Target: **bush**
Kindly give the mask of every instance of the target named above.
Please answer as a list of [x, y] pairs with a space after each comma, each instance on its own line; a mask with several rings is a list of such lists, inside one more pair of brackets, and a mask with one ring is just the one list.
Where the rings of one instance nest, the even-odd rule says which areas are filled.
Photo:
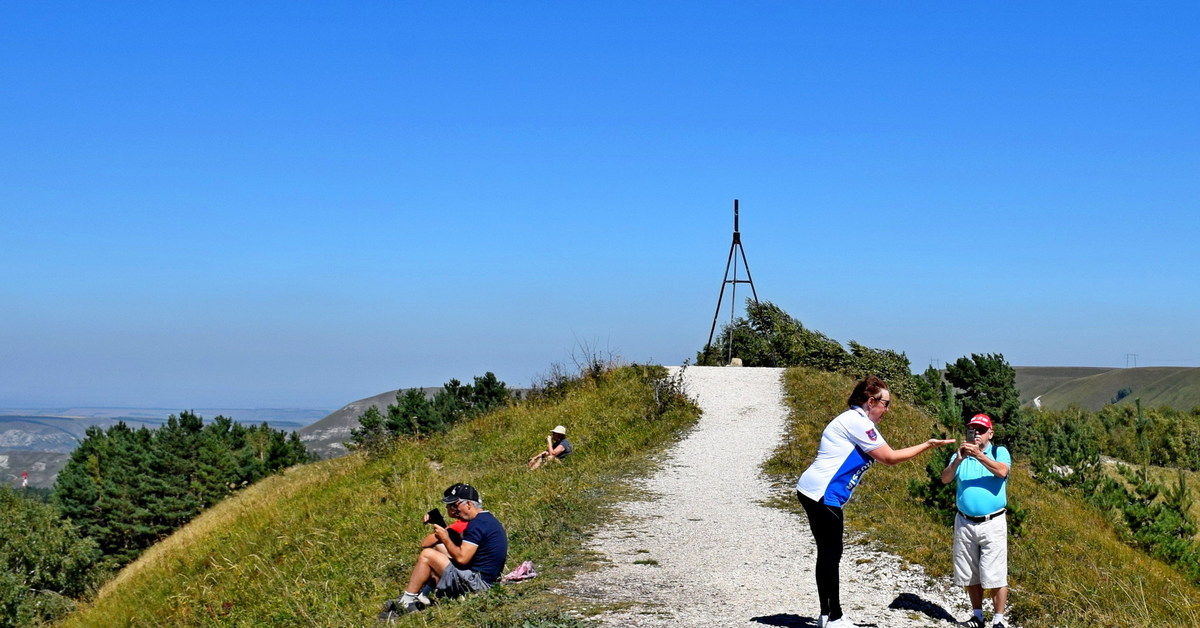
[[1102, 472], [1097, 435], [1082, 411], [1075, 409], [1059, 414], [1041, 415], [1037, 418], [1032, 435], [1026, 445], [1035, 477], [1044, 483], [1065, 487], [1075, 487], [1084, 493], [1090, 493], [1095, 487]]
[[726, 356], [722, 347], [731, 347], [732, 355], [741, 359], [744, 366], [787, 367], [798, 366], [847, 375], [860, 380], [868, 375], [878, 375], [887, 382], [891, 391], [900, 396], [910, 396], [912, 392], [910, 363], [905, 355], [891, 350], [870, 348], [851, 340], [849, 352], [839, 343], [818, 331], [807, 329], [797, 320], [769, 301], [757, 302], [747, 298], [746, 305], [747, 318], [738, 318], [723, 327], [715, 345], [697, 353], [697, 364], [711, 366], [724, 364]]
[[63, 519], [53, 506], [21, 497], [12, 488], [0, 487], [0, 626], [23, 626], [53, 620], [71, 610], [75, 603], [69, 598], [81, 596], [95, 584], [96, 576], [93, 567], [100, 555], [95, 542], [80, 535], [75, 527]]
[[1196, 525], [1189, 515], [1192, 496], [1181, 471], [1178, 475], [1177, 485], [1169, 489], [1150, 480], [1146, 468], [1136, 471], [1124, 465], [1119, 465], [1118, 470], [1123, 481], [1108, 477], [1101, 479], [1097, 490], [1089, 495], [1089, 500], [1109, 514], [1125, 540], [1150, 555], [1179, 569], [1195, 582], [1200, 583], [1200, 546], [1194, 540]]
[[[1193, 540], [1197, 527], [1190, 515], [1192, 496], [1181, 470], [1175, 486], [1168, 488], [1151, 480], [1146, 462], [1164, 454], [1159, 453], [1170, 446], [1155, 447], [1154, 439], [1146, 439], [1145, 444], [1126, 454], [1142, 457], [1143, 464], [1137, 471], [1125, 464], [1117, 464], [1116, 477], [1106, 476], [1100, 457], [1100, 446], [1106, 441], [1101, 432], [1120, 429], [1128, 423], [1113, 419], [1118, 416], [1133, 417], [1127, 412], [1090, 413], [1076, 407], [1067, 410], [1039, 415], [1029, 444], [1030, 460], [1036, 479], [1042, 483], [1077, 494], [1107, 515], [1123, 541], [1176, 568], [1200, 584], [1200, 546]], [[1136, 433], [1143, 434], [1154, 432], [1155, 423], [1142, 415], [1140, 421], [1135, 421]]]

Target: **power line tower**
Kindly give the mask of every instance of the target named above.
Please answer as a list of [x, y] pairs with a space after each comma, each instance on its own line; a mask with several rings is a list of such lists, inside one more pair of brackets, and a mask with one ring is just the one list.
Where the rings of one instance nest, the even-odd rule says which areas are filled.
[[[720, 291], [712, 325], [704, 353], [704, 362], [707, 362], [716, 325], [720, 314], [726, 284], [731, 286], [730, 327], [731, 331], [728, 346], [727, 363], [732, 360], [732, 326], [737, 303], [736, 296], [736, 286], [740, 283], [745, 283], [750, 285], [755, 304], [759, 303], [741, 241], [739, 229], [739, 213], [738, 200], [734, 199], [734, 227], [732, 241], [728, 256], [724, 279]], [[739, 279], [736, 253], [740, 254], [741, 260], [746, 272], [746, 279]], [[731, 279], [730, 275], [731, 266], [733, 271]]]

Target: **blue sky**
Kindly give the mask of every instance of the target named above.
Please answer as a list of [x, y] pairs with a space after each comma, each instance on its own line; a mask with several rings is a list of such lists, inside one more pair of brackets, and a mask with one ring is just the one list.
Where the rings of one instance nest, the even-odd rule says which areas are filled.
[[871, 2], [283, 3], [8, 3], [0, 32], [0, 406], [330, 407], [397, 387], [431, 386], [492, 371], [513, 386], [525, 386], [584, 346], [632, 361], [678, 364], [704, 347], [731, 243], [733, 198], [740, 199], [742, 239], [759, 296], [835, 339], [905, 351], [917, 370], [972, 353], [1003, 353], [1013, 365], [1125, 366], [1133, 353], [1139, 366], [1199, 366], [1200, 116], [1200, 11], [1194, 3]]

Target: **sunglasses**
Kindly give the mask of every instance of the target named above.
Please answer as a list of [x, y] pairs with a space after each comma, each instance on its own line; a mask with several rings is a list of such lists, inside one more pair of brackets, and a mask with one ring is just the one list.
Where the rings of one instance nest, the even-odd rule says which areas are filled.
[[873, 397], [872, 399], [876, 401], [877, 402], [881, 402], [882, 404], [885, 408], [886, 409], [890, 408], [890, 399], [888, 400], [884, 400], [883, 401], [881, 397]]

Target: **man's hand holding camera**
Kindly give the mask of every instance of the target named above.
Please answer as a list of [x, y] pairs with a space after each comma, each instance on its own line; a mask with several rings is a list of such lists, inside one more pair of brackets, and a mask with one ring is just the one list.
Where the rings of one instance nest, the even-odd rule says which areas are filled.
[[433, 533], [437, 540], [448, 547], [452, 544], [452, 540], [448, 531], [445, 527], [433, 523]]
[[968, 428], [962, 444], [960, 445], [958, 453], [960, 460], [970, 457], [980, 460], [986, 457], [979, 445], [982, 436], [973, 428]]

